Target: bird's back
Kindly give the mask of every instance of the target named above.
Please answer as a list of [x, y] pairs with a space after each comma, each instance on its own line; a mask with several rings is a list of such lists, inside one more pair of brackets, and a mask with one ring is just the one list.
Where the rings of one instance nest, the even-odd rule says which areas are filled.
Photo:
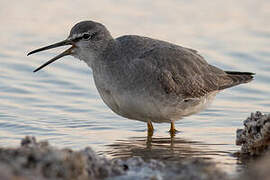
[[[248, 82], [253, 79], [253, 73], [243, 72], [224, 71], [207, 63], [202, 56], [201, 56], [194, 50], [166, 42], [145, 37], [129, 35], [131, 36], [123, 36], [116, 39], [119, 43], [121, 47], [121, 52], [128, 64], [135, 69], [138, 73], [134, 73], [134, 81], [141, 80], [144, 88], [146, 84], [142, 81], [154, 81], [167, 93], [171, 93], [180, 95], [185, 98], [201, 97], [213, 91], [220, 90], [244, 83]], [[127, 73], [133, 72], [128, 68], [127, 69]], [[141, 83], [137, 83], [138, 86]]]

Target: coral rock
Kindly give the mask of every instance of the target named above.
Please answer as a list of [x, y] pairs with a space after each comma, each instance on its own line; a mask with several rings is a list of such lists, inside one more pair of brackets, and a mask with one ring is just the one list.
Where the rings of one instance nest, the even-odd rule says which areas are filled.
[[270, 114], [264, 114], [258, 111], [255, 113], [251, 113], [251, 116], [247, 118], [244, 122], [244, 129], [237, 129], [236, 136], [236, 145], [241, 145], [241, 154], [255, 155], [259, 155], [264, 153], [265, 152], [269, 149], [270, 137]]

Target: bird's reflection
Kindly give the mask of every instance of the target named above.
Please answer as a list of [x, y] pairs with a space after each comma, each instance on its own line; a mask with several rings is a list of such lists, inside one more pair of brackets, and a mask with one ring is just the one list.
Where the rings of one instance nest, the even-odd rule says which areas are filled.
[[[192, 141], [185, 139], [177, 137], [165, 138], [167, 137], [156, 137], [149, 136], [145, 137], [133, 137], [126, 140], [119, 140], [112, 144], [108, 145], [106, 153], [107, 154], [114, 158], [126, 158], [138, 156], [143, 158], [145, 160], [154, 159], [164, 161], [178, 161], [184, 159], [182, 158], [198, 157], [206, 159], [216, 159], [231, 160], [235, 158], [231, 156], [231, 152], [225, 151], [215, 150], [218, 149], [222, 149], [221, 145], [222, 146], [228, 146], [228, 144], [207, 144], [202, 142], [196, 141]], [[226, 160], [222, 162], [227, 163]]]

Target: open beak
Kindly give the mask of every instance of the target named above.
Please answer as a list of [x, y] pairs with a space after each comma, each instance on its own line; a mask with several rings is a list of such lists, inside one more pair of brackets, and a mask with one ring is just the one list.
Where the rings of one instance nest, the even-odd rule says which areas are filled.
[[73, 48], [75, 47], [73, 42], [72, 41], [67, 39], [68, 40], [64, 40], [60, 42], [47, 46], [34, 50], [28, 53], [27, 56], [28, 56], [35, 53], [50, 49], [62, 46], [71, 45], [73, 46], [71, 47], [55, 57], [45, 63], [33, 71], [33, 72], [37, 72], [38, 71], [44, 67], [52, 63], [58, 59], [60, 59], [62, 57], [69, 55], [73, 54], [72, 53]]

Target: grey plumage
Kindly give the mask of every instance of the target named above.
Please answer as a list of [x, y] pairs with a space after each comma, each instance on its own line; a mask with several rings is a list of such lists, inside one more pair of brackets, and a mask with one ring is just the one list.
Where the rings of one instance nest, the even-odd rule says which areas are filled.
[[[69, 54], [86, 62], [92, 70], [96, 86], [104, 102], [116, 113], [127, 118], [144, 121], [163, 122], [173, 122], [183, 117], [197, 112], [206, 107], [207, 105], [219, 91], [239, 84], [250, 82], [253, 78], [254, 73], [242, 72], [224, 71], [207, 63], [195, 50], [187, 48], [170, 43], [145, 37], [132, 35], [122, 36], [115, 39], [111, 36], [108, 30], [102, 24], [91, 21], [84, 21], [77, 24], [73, 27], [67, 40], [47, 47], [41, 48], [29, 53], [30, 54], [58, 46], [70, 44], [72, 47], [47, 63], [46, 65], [65, 55]], [[44, 65], [39, 68], [36, 71], [44, 67]]]
[[[173, 93], [183, 96], [185, 98], [201, 97], [212, 91], [221, 90], [243, 83], [246, 83], [253, 79], [253, 73], [245, 73], [224, 71], [207, 63], [197, 52], [197, 51], [162, 41], [138, 36], [130, 35], [128, 36], [124, 36], [117, 38], [115, 43], [117, 47], [114, 51], [110, 46], [103, 54], [105, 54], [102, 59], [108, 59], [108, 61], [120, 61], [120, 64], [117, 64], [116, 68], [111, 71], [115, 74], [118, 70], [125, 79], [131, 74], [130, 80], [137, 86], [143, 86], [140, 88], [145, 88], [147, 84], [151, 84], [149, 88], [156, 82], [156, 88], [162, 88], [166, 94]], [[124, 59], [125, 63], [124, 64], [118, 59]]]

